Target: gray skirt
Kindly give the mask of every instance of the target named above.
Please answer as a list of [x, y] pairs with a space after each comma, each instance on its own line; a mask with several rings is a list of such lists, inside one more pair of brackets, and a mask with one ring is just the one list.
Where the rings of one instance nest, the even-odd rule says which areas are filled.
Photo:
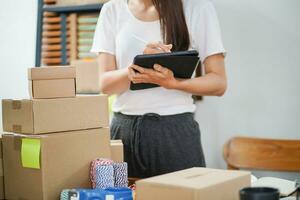
[[205, 161], [200, 138], [200, 132], [198, 123], [194, 119], [192, 113], [188, 113], [166, 116], [162, 116], [152, 113], [141, 116], [126, 115], [119, 113], [115, 113], [111, 125], [111, 139], [122, 139], [124, 146], [124, 159], [128, 164], [128, 169], [129, 177], [144, 178], [150, 177], [176, 171], [193, 167], [205, 167]]

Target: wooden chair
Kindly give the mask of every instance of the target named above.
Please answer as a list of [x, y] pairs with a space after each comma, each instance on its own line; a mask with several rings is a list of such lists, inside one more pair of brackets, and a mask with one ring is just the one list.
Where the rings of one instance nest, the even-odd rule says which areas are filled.
[[300, 140], [283, 140], [263, 139], [255, 138], [239, 137], [235, 137], [230, 140], [224, 145], [223, 154], [224, 158], [228, 165], [228, 169], [232, 169], [236, 170], [243, 169], [264, 170], [273, 171], [300, 172]]

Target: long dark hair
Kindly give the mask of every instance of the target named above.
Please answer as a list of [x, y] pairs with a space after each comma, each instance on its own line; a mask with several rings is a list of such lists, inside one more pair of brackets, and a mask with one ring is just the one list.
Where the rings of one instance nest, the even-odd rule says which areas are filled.
[[173, 51], [181, 51], [188, 50], [188, 49], [190, 45], [190, 40], [189, 33], [184, 13], [182, 0], [152, 0], [153, 3], [159, 15], [162, 33], [163, 39], [164, 39], [164, 43], [169, 44], [173, 44], [172, 52]]

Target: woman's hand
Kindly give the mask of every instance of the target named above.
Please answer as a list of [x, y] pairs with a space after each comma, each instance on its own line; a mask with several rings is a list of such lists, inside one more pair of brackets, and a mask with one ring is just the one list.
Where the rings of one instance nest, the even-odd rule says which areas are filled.
[[179, 81], [175, 78], [173, 72], [167, 68], [163, 67], [160, 65], [156, 64], [155, 66], [154, 64], [154, 70], [152, 69], [146, 69], [136, 65], [133, 65], [129, 67], [129, 78], [132, 82], [136, 84], [139, 83], [150, 83], [159, 85], [167, 89], [176, 89], [177, 85]]
[[171, 50], [173, 46], [174, 45], [170, 44], [166, 45], [161, 42], [153, 42], [155, 43], [151, 43], [147, 44], [146, 48], [144, 49], [143, 54], [153, 54], [162, 53], [171, 52]]

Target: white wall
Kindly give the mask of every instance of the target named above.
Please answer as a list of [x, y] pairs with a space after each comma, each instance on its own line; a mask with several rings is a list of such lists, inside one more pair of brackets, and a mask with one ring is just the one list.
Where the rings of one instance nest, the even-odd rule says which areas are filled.
[[[28, 96], [27, 87], [27, 68], [33, 66], [34, 66], [35, 54], [36, 23], [37, 15], [37, 0], [28, 0], [24, 1], [16, 0], [2, 0], [0, 3], [0, 71], [0, 99], [7, 98], [23, 98]], [[2, 130], [2, 122], [0, 124], [0, 130]], [[1, 122], [2, 120], [0, 115]], [[1, 114], [1, 107], [0, 112]]]
[[[300, 71], [300, 25], [299, 21], [300, 17], [300, 0], [294, 0], [283, 1], [279, 0], [246, 0], [213, 0], [219, 15], [224, 41], [228, 54], [226, 59], [229, 87], [225, 96], [221, 98], [205, 98], [204, 102], [198, 104], [196, 117], [202, 128], [202, 137], [208, 165], [214, 167], [226, 167], [222, 157], [222, 146], [230, 138], [237, 135], [241, 135], [257, 137], [291, 139], [300, 139]], [[279, 175], [293, 180], [296, 175], [300, 180], [300, 173], [296, 174], [281, 174]]]

